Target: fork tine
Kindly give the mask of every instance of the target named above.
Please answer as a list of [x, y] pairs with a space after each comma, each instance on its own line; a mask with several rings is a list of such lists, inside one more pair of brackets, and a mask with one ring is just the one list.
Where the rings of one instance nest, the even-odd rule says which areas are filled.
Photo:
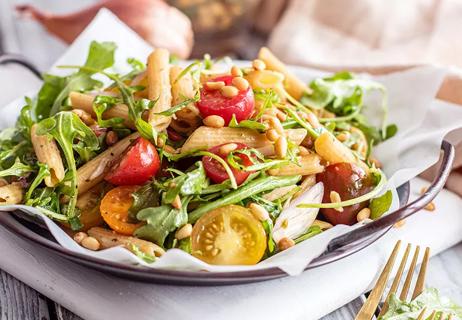
[[420, 246], [417, 246], [415, 250], [414, 255], [403, 286], [400, 296], [400, 300], [405, 301], [407, 298], [408, 293], [411, 283], [413, 275], [417, 262], [420, 250]]
[[379, 318], [385, 314], [388, 309], [388, 301], [392, 293], [396, 293], [398, 287], [406, 265], [407, 261], [411, 248], [411, 244], [407, 244], [406, 250], [402, 259], [395, 277], [389, 292], [387, 295], [380, 313], [378, 317]]
[[412, 300], [416, 298], [417, 296], [421, 294], [424, 288], [424, 284], [425, 280], [427, 267], [429, 259], [430, 249], [428, 246], [425, 251], [424, 257], [422, 262], [417, 280], [412, 297]]
[[423, 320], [426, 312], [426, 307], [424, 307], [419, 315], [416, 320]]
[[355, 320], [370, 320], [375, 312], [382, 296], [388, 279], [395, 261], [398, 252], [401, 244], [401, 239], [396, 244], [375, 286], [364, 304], [357, 315]]

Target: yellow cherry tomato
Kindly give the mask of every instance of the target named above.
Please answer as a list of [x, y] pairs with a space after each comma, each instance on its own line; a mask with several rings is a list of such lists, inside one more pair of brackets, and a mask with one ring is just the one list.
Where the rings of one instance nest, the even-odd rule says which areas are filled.
[[264, 229], [260, 222], [254, 218], [249, 209], [236, 205], [230, 205], [210, 211], [200, 218], [193, 227], [192, 236], [192, 254], [196, 257], [210, 264], [221, 265], [250, 265], [258, 263], [264, 255], [266, 247], [266, 234]]
[[137, 190], [139, 186], [119, 186], [109, 191], [102, 200], [100, 206], [100, 211], [104, 220], [109, 226], [112, 229], [118, 233], [125, 235], [132, 235], [134, 231], [143, 225], [143, 223], [133, 223], [129, 221], [129, 215], [128, 217], [129, 210], [132, 205], [133, 201], [131, 194]]

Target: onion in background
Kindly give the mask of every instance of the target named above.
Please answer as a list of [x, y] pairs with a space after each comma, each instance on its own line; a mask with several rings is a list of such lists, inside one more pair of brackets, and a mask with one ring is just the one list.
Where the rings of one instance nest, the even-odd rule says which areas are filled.
[[155, 47], [162, 47], [181, 58], [187, 58], [191, 53], [193, 42], [193, 34], [190, 21], [184, 14], [177, 9], [168, 5], [164, 2], [159, 0], [108, 0], [99, 2], [94, 5], [77, 12], [69, 14], [59, 15], [40, 10], [31, 5], [20, 5], [16, 7], [17, 11], [24, 15], [29, 16], [41, 24], [51, 33], [67, 43], [71, 43], [85, 28], [96, 15], [99, 10], [104, 7], [108, 9], [118, 16], [121, 20], [139, 34], [142, 38]]

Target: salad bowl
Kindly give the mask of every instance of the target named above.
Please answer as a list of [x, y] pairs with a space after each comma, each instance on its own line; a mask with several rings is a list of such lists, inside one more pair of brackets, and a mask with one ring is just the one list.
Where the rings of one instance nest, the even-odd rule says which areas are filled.
[[[16, 211], [11, 214], [0, 214], [0, 223], [8, 230], [17, 235], [41, 246], [69, 260], [96, 270], [102, 271], [133, 280], [156, 283], [180, 285], [226, 285], [246, 283], [268, 280], [288, 276], [285, 272], [276, 267], [247, 271], [217, 272], [189, 271], [155, 268], [148, 268], [100, 259], [86, 255], [64, 248], [56, 242], [50, 232], [42, 225], [20, 211]], [[437, 175], [427, 191], [414, 201], [409, 202], [410, 182], [403, 183], [397, 190], [399, 198], [399, 209], [394, 211], [360, 227], [353, 229], [347, 233], [330, 240], [325, 251], [306, 266], [305, 270], [316, 268], [340, 260], [365, 248], [384, 235], [397, 222], [408, 217], [423, 208], [434, 199], [443, 187], [451, 169], [454, 156], [454, 147], [444, 140], [441, 146], [442, 154], [442, 161]], [[5, 56], [0, 59], [0, 63], [18, 63], [27, 68], [36, 75], [40, 74], [31, 64], [22, 58], [17, 56], [11, 57]]]

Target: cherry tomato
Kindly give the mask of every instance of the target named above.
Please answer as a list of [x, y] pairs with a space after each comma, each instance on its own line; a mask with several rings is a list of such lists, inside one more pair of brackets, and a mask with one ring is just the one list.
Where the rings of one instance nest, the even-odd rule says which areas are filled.
[[114, 185], [138, 185], [143, 184], [156, 174], [160, 166], [160, 162], [156, 147], [147, 140], [143, 138], [138, 138], [134, 144], [126, 153], [121, 160], [104, 179]]
[[100, 206], [100, 211], [104, 220], [109, 226], [112, 229], [118, 233], [125, 235], [132, 235], [134, 231], [143, 225], [143, 223], [130, 223], [128, 214], [133, 202], [132, 193], [138, 189], [138, 186], [119, 186], [109, 191], [102, 200]]
[[264, 255], [266, 247], [266, 235], [264, 229], [259, 221], [254, 218], [248, 209], [241, 206], [233, 205], [230, 205], [213, 210], [207, 213], [198, 220], [193, 228], [192, 235], [192, 254], [196, 257], [210, 264], [223, 265], [250, 265], [258, 263]]
[[[248, 89], [239, 91], [237, 95], [231, 98], [227, 98], [221, 94], [220, 90], [212, 90], [207, 88], [207, 84], [203, 86], [205, 87], [201, 90], [200, 99], [196, 104], [201, 114], [204, 118], [211, 115], [217, 115], [222, 117], [225, 121], [226, 126], [232, 118], [233, 113], [234, 114], [238, 122], [248, 119], [253, 114], [255, 104], [253, 92], [250, 85]], [[227, 85], [231, 85], [233, 77], [227, 75], [225, 76], [218, 77], [210, 81], [223, 81]]]
[[[212, 158], [207, 156], [203, 156], [202, 160], [206, 174], [213, 182], [218, 184], [221, 183], [229, 178], [228, 174], [224, 168], [219, 162]], [[239, 170], [231, 166], [230, 167], [232, 171], [238, 185], [242, 184], [252, 172]], [[226, 160], [228, 154], [222, 154], [220, 151], [220, 147], [229, 143], [225, 144], [220, 145], [210, 148], [208, 151], [217, 155], [224, 159], [228, 163], [227, 158]], [[249, 166], [253, 164], [250, 158], [246, 155], [237, 153], [236, 156], [241, 159], [241, 164], [245, 166]], [[234, 143], [238, 147], [234, 150], [241, 150], [246, 149], [249, 147], [242, 143]]]
[[[324, 172], [317, 174], [317, 182], [322, 181], [325, 189], [323, 199], [323, 203], [327, 203], [331, 202], [330, 197], [330, 192], [335, 191], [339, 193], [341, 200], [349, 200], [360, 196], [371, 191], [374, 188], [372, 182], [363, 169], [354, 164], [348, 163], [337, 163], [326, 167]], [[321, 209], [321, 212], [327, 220], [334, 225], [341, 224], [354, 225], [357, 221], [357, 213], [368, 205], [368, 201], [367, 201], [350, 206], [344, 207], [342, 213], [334, 209]]]

